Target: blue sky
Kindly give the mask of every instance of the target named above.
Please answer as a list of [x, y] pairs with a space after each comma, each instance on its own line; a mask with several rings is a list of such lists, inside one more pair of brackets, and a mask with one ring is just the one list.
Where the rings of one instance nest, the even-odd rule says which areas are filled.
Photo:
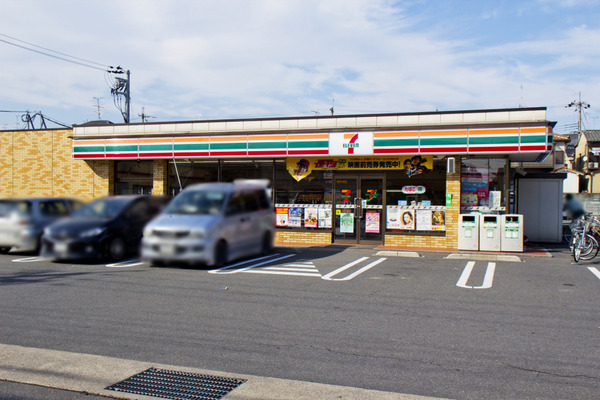
[[[0, 6], [0, 96], [0, 111], [0, 129], [13, 129], [22, 125], [20, 111], [40, 112], [67, 125], [98, 119], [95, 97], [100, 99], [102, 119], [123, 122], [109, 90], [115, 76], [103, 72], [110, 65], [131, 70], [132, 122], [141, 122], [142, 107], [150, 122], [208, 119], [328, 115], [333, 104], [337, 115], [370, 113], [439, 111], [548, 106], [548, 120], [557, 121], [556, 132], [566, 133], [576, 128], [577, 112], [564, 106], [581, 97], [592, 106], [584, 114], [584, 128], [600, 130], [600, 25], [600, 0], [461, 1], [421, 0], [398, 1], [372, 0], [234, 0], [213, 1], [103, 0], [3, 0]], [[75, 57], [95, 68], [85, 67], [23, 49], [15, 44], [55, 55], [50, 50]]]

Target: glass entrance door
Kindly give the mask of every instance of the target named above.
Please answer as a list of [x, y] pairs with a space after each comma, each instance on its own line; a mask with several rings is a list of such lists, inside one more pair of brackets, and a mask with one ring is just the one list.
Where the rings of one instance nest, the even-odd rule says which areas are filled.
[[334, 185], [335, 197], [335, 207], [334, 211], [335, 223], [334, 242], [339, 243], [369, 243], [378, 244], [383, 242], [383, 206], [384, 202], [383, 195], [383, 176], [377, 175], [340, 175], [336, 174]]

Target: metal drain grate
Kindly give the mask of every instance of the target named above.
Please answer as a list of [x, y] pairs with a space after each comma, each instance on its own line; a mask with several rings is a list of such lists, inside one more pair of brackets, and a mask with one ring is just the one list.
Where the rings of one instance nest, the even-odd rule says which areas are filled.
[[216, 400], [220, 399], [245, 382], [247, 380], [197, 374], [175, 371], [151, 368], [149, 369], [108, 387], [105, 389], [109, 390], [176, 400]]

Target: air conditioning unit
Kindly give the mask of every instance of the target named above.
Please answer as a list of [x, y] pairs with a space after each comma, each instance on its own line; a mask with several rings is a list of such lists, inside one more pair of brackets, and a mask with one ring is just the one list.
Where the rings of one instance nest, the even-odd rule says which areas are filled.
[[599, 164], [599, 162], [589, 162], [588, 164], [588, 168], [591, 169], [598, 169], [599, 167], [600, 162]]

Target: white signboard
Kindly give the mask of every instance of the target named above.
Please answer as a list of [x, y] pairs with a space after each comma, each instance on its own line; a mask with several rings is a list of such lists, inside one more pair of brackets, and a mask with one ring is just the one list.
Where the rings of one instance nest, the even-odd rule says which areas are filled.
[[373, 132], [333, 132], [329, 134], [329, 155], [336, 156], [369, 155], [373, 155]]

